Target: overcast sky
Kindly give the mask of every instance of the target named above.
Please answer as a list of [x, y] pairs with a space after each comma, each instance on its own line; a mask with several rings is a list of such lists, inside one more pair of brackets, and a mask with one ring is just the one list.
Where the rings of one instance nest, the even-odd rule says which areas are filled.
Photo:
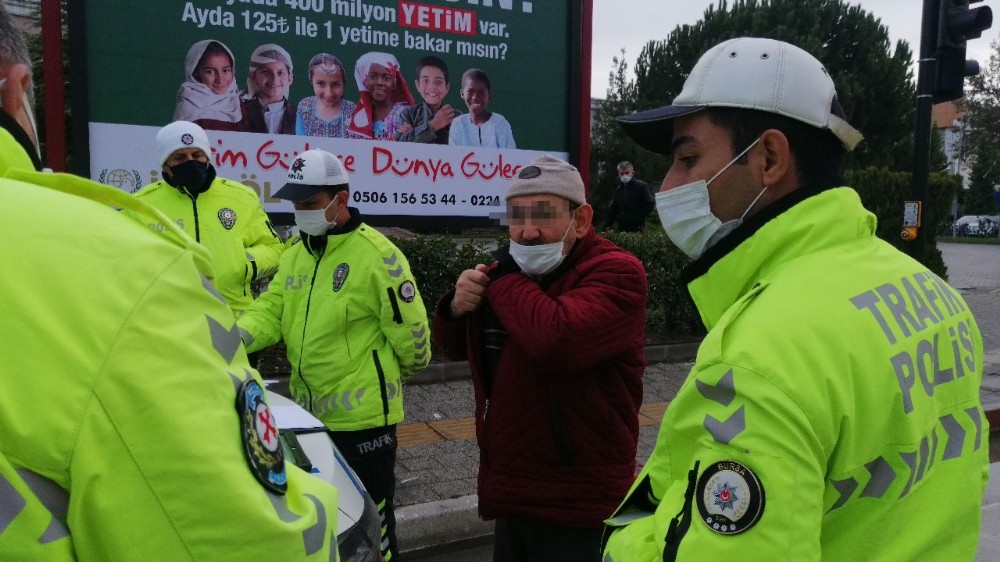
[[[693, 24], [702, 19], [705, 9], [711, 4], [719, 5], [717, 0], [594, 0], [592, 71], [591, 96], [605, 98], [608, 86], [608, 76], [612, 68], [612, 60], [624, 46], [630, 71], [644, 44], [651, 40], [662, 40], [678, 25]], [[907, 40], [914, 55], [918, 55], [922, 6], [922, 0], [850, 0], [850, 4], [858, 4], [881, 20], [888, 29], [891, 45], [900, 39]], [[1000, 0], [985, 0], [972, 6], [990, 6], [994, 14], [994, 23], [992, 28], [984, 32], [982, 38], [970, 41], [966, 57], [977, 59], [984, 67], [990, 53], [989, 44], [1000, 36]]]

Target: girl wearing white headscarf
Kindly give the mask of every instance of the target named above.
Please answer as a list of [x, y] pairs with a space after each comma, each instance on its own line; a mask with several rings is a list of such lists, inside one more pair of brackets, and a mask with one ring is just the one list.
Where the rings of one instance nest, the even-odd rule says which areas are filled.
[[349, 126], [351, 138], [383, 140], [395, 140], [395, 133], [400, 125], [398, 114], [404, 107], [414, 105], [414, 101], [400, 70], [400, 66], [394, 55], [378, 52], [369, 52], [357, 60], [355, 68], [355, 76], [359, 91], [359, 100]]
[[245, 131], [245, 112], [235, 80], [235, 60], [231, 51], [221, 42], [209, 39], [198, 42], [191, 46], [185, 59], [185, 80], [182, 84], [177, 95], [177, 104], [173, 119], [193, 122], [205, 129]]

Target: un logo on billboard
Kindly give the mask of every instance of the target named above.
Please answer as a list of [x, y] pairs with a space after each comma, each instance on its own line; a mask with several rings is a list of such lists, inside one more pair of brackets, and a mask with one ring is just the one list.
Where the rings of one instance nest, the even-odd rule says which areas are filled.
[[129, 193], [133, 193], [139, 189], [142, 185], [141, 177], [138, 170], [118, 169], [111, 170], [107, 169], [103, 169], [100, 174], [98, 180], [100, 183], [112, 186], [123, 190]]

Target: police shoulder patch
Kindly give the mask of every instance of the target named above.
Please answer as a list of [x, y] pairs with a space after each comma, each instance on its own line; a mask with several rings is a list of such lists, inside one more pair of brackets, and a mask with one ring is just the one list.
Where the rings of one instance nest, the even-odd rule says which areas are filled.
[[726, 535], [733, 535], [741, 533], [753, 527], [759, 520], [764, 512], [765, 500], [764, 488], [756, 474], [740, 462], [729, 460], [722, 460], [709, 465], [699, 478], [696, 489], [696, 501], [701, 519], [712, 531]]
[[229, 208], [223, 208], [219, 210], [218, 215], [220, 222], [226, 230], [231, 230], [234, 226], [236, 224], [237, 216], [234, 210]]
[[412, 281], [406, 280], [399, 286], [398, 291], [400, 297], [404, 302], [409, 303], [413, 302], [415, 298], [416, 292], [415, 286]]
[[335, 269], [333, 277], [333, 291], [338, 292], [343, 286], [349, 274], [350, 266], [346, 263], [341, 263]]
[[284, 459], [284, 452], [280, 442], [277, 424], [275, 419], [264, 399], [264, 391], [256, 380], [250, 379], [241, 384], [237, 399], [237, 409], [241, 422], [241, 434], [245, 456], [252, 473], [265, 488], [277, 494], [285, 494], [287, 490], [287, 476]]

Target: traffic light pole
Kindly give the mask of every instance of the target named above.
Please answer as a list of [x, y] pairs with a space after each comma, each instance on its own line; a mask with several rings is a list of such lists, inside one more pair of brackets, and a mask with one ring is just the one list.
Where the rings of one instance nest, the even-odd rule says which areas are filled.
[[992, 26], [992, 10], [988, 7], [969, 8], [971, 4], [982, 0], [923, 0], [923, 6], [916, 111], [916, 128], [914, 141], [915, 155], [912, 176], [912, 200], [905, 202], [901, 238], [907, 242], [910, 256], [919, 261], [924, 260], [926, 248], [926, 235], [921, 237], [922, 217], [927, 197], [927, 186], [929, 169], [931, 124], [933, 104], [958, 99], [963, 96], [965, 77], [979, 74], [978, 62], [965, 59], [967, 39], [980, 37], [982, 32]]
[[[907, 202], [902, 238], [908, 242], [907, 248], [910, 256], [919, 261], [923, 259], [925, 248], [925, 236], [921, 235], [922, 212], [927, 196], [927, 187], [929, 168], [931, 124], [936, 65], [935, 56], [938, 30], [939, 0], [924, 0], [923, 5], [922, 26], [916, 102], [916, 125], [914, 141], [915, 156], [911, 179], [911, 201]], [[915, 203], [915, 216], [912, 215]]]

